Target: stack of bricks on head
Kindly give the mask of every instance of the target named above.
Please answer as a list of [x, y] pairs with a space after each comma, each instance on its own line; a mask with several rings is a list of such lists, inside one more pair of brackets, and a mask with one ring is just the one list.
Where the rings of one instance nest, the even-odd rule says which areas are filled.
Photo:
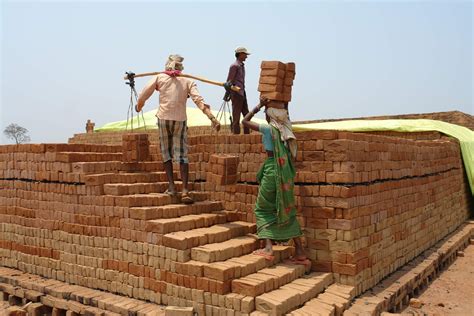
[[[269, 100], [287, 103], [291, 101], [291, 92], [293, 83], [295, 76], [295, 62], [283, 63], [279, 61], [262, 61], [261, 66], [261, 71], [258, 90], [262, 96], [268, 98]], [[207, 175], [207, 181], [219, 185], [224, 185], [235, 184], [237, 181], [237, 171], [239, 163], [239, 157], [235, 155], [223, 154], [212, 154], [209, 159], [209, 167]]]
[[258, 90], [261, 94], [262, 97], [266, 97], [270, 100], [284, 102], [286, 103], [291, 101], [291, 95], [293, 83], [295, 76], [295, 63], [291, 62], [289, 63], [285, 63], [278, 61], [262, 61], [261, 66], [261, 70]]
[[144, 133], [129, 133], [123, 135], [122, 140], [122, 148], [123, 154], [122, 158], [123, 162], [137, 162], [146, 161], [150, 160], [150, 154], [149, 145], [148, 134]]

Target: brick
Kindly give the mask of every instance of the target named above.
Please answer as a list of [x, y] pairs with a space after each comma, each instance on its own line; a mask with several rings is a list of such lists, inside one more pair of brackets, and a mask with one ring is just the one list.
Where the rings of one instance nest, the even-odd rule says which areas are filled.
[[[260, 92], [264, 92], [264, 93], [270, 97], [271, 93], [275, 92], [279, 92], [281, 93], [285, 92], [282, 90], [284, 89], [283, 85], [266, 84], [260, 83], [257, 90]], [[271, 99], [273, 99], [272, 97]]]
[[260, 73], [260, 75], [261, 77], [266, 76], [275, 76], [283, 79], [284, 77], [285, 79], [285, 71], [281, 69], [262, 69]]
[[267, 84], [274, 85], [283, 86], [286, 81], [286, 80], [283, 79], [278, 77], [272, 76], [261, 76], [259, 80], [259, 84]]
[[277, 69], [286, 70], [286, 65], [283, 63], [279, 61], [262, 61], [261, 64], [260, 68], [263, 69]]
[[167, 306], [165, 309], [165, 316], [193, 316], [194, 314], [194, 309], [191, 307], [183, 307], [171, 306]]

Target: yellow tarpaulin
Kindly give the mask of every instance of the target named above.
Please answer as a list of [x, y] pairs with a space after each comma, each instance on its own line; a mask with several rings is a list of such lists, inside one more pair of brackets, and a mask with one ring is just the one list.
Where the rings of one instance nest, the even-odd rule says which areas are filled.
[[416, 132], [437, 131], [455, 138], [459, 140], [463, 160], [472, 195], [474, 195], [474, 131], [462, 126], [441, 121], [425, 119], [404, 119], [400, 120], [350, 120], [333, 122], [298, 124], [293, 125], [294, 131], [315, 130], [336, 130], [356, 132], [383, 131], [410, 132]]
[[[127, 120], [108, 123], [101, 127], [94, 130], [96, 132], [112, 132], [130, 130], [133, 122], [133, 130], [143, 130], [144, 126], [141, 112], [139, 118], [137, 113], [135, 111], [133, 121], [129, 120], [127, 128]], [[211, 122], [207, 117], [199, 108], [187, 107], [186, 111], [187, 115], [187, 127], [200, 126], [211, 126]], [[143, 114], [146, 129], [157, 129], [156, 108]], [[230, 124], [229, 119], [231, 115], [230, 113], [226, 112], [226, 123], [224, 120], [224, 116], [220, 117], [220, 121], [221, 125]], [[264, 123], [264, 120], [254, 118], [251, 120], [260, 123]], [[217, 116], [217, 111], [211, 111], [216, 118]]]

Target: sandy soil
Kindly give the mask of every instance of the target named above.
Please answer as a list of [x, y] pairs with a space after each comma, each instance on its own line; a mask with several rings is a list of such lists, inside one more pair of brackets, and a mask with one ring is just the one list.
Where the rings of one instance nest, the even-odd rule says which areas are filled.
[[403, 313], [418, 315], [450, 315], [463, 316], [474, 315], [474, 245], [469, 245], [464, 251], [464, 257], [458, 256], [456, 260], [434, 280], [422, 294], [418, 298], [423, 304], [422, 308], [417, 309], [410, 307], [406, 308]]

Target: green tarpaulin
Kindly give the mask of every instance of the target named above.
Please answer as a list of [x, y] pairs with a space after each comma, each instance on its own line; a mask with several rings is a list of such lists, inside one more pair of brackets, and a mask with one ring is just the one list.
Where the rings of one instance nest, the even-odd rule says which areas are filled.
[[[112, 132], [130, 130], [133, 122], [133, 130], [140, 130], [144, 129], [142, 114], [138, 118], [138, 113], [134, 113], [134, 118], [128, 122], [128, 128], [127, 125], [127, 120], [120, 121], [108, 123], [101, 127], [94, 130], [97, 132]], [[207, 117], [200, 109], [191, 107], [187, 107], [186, 111], [187, 115], [187, 126], [191, 127], [198, 126], [211, 126], [211, 122]], [[143, 117], [145, 122], [146, 129], [157, 129], [156, 109], [143, 113]], [[226, 122], [224, 122], [224, 115], [220, 115], [220, 122], [222, 125], [231, 123], [229, 121], [230, 115], [227, 111], [225, 114]], [[264, 123], [265, 121], [257, 118], [253, 118], [252, 121], [259, 123]], [[217, 111], [212, 111], [213, 115], [217, 118]]]
[[400, 120], [351, 120], [332, 122], [301, 124], [292, 125], [295, 131], [314, 130], [336, 130], [356, 132], [383, 131], [410, 132], [416, 132], [437, 131], [455, 138], [459, 140], [464, 164], [472, 195], [474, 195], [474, 131], [462, 126], [441, 121], [425, 119], [404, 119]]

